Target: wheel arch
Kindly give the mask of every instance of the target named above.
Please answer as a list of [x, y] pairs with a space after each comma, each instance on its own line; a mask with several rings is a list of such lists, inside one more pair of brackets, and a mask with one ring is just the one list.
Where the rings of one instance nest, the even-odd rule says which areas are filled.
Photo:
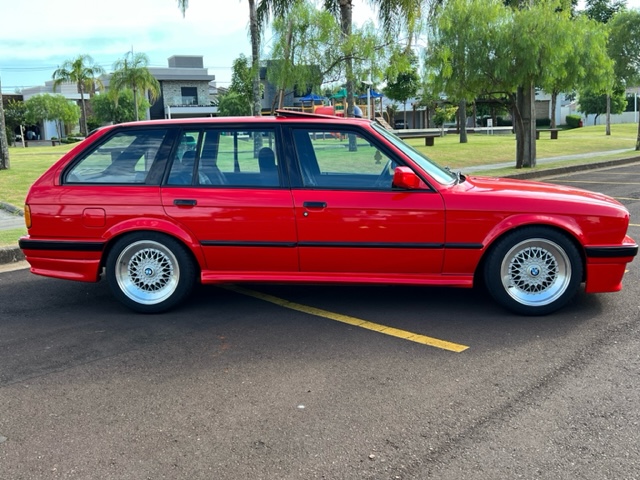
[[139, 233], [150, 232], [167, 236], [181, 243], [185, 248], [199, 274], [205, 264], [204, 256], [200, 244], [195, 237], [186, 230], [172, 223], [165, 220], [155, 219], [150, 220], [145, 218], [141, 222], [139, 218], [117, 225], [105, 233], [107, 239], [102, 253], [100, 267], [103, 268], [110, 253], [115, 243], [127, 235], [135, 233]]
[[566, 219], [569, 221], [556, 222], [552, 222], [547, 218], [543, 219], [530, 219], [524, 223], [504, 222], [492, 230], [486, 238], [484, 250], [474, 272], [474, 283], [478, 283], [482, 281], [483, 273], [486, 266], [486, 261], [497, 244], [505, 237], [514, 232], [533, 227], [540, 227], [547, 228], [565, 236], [576, 248], [580, 255], [583, 266], [583, 272], [581, 281], [585, 281], [586, 277], [586, 253], [580, 238], [585, 239], [582, 231], [573, 219]]

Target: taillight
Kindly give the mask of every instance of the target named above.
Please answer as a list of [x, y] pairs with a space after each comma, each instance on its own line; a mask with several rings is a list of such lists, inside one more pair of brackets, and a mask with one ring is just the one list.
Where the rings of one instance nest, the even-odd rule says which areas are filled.
[[27, 229], [31, 228], [32, 225], [30, 208], [29, 205], [25, 204], [24, 211], [24, 218], [26, 226]]

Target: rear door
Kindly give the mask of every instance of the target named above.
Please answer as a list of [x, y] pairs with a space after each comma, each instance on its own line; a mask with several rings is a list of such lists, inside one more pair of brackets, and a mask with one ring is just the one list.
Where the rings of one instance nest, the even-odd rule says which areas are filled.
[[251, 273], [298, 271], [295, 223], [292, 198], [283, 168], [280, 141], [275, 127], [227, 127], [185, 130], [171, 158], [172, 163], [162, 189], [162, 201], [167, 214], [188, 228], [200, 241], [209, 270], [231, 274], [244, 272], [250, 277]]

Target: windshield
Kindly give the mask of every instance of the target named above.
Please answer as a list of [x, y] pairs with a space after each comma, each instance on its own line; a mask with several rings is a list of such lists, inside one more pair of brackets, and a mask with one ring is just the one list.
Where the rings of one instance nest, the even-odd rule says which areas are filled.
[[422, 153], [410, 146], [393, 134], [376, 123], [372, 123], [372, 127], [406, 155], [414, 162], [418, 165], [435, 180], [440, 183], [445, 185], [453, 183], [457, 180], [456, 174], [439, 166]]

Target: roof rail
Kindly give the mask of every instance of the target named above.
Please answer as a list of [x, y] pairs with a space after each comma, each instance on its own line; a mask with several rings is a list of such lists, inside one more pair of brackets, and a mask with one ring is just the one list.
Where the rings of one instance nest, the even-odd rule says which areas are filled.
[[332, 119], [334, 120], [338, 118], [343, 118], [332, 115], [330, 115], [311, 113], [289, 110], [279, 109], [274, 112], [276, 112], [276, 116], [280, 117], [291, 118], [307, 118], [312, 119], [310, 118], [325, 119]]

